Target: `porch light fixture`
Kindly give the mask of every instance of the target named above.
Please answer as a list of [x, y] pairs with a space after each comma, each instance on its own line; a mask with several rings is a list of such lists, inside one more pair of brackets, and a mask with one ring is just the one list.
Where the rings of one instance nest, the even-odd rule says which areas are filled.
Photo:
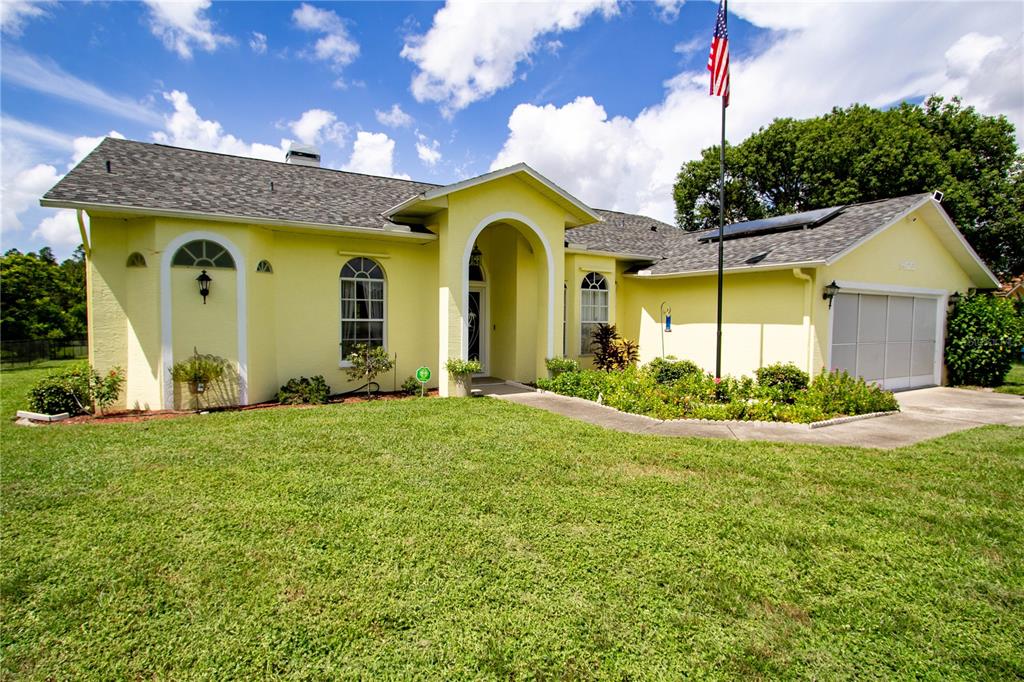
[[829, 309], [831, 307], [833, 299], [840, 289], [835, 280], [834, 280], [823, 288], [823, 300], [827, 300], [829, 304]]
[[472, 266], [480, 267], [482, 264], [482, 252], [475, 243], [471, 252], [469, 263]]
[[962, 295], [958, 292], [954, 292], [948, 296], [948, 304], [951, 306], [956, 307], [962, 299]]
[[212, 278], [208, 275], [206, 270], [204, 269], [196, 279], [199, 285], [199, 292], [202, 297], [204, 306], [206, 303], [206, 299], [209, 294]]

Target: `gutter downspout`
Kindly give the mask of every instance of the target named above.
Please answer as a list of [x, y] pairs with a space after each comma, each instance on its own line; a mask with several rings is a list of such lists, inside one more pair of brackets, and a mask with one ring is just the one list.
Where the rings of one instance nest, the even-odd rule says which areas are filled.
[[87, 342], [88, 360], [91, 366], [95, 366], [94, 348], [92, 343], [93, 335], [93, 303], [91, 269], [91, 246], [85, 225], [83, 209], [76, 209], [77, 221], [85, 257], [84, 266], [86, 297], [87, 331]]
[[804, 291], [803, 322], [802, 322], [804, 334], [806, 341], [806, 370], [809, 375], [813, 377], [813, 371], [812, 367], [813, 359], [813, 338], [811, 332], [811, 320], [813, 285], [813, 277], [802, 270], [802, 268], [793, 268], [792, 273], [794, 277], [805, 282]]
[[83, 250], [87, 258], [91, 255], [91, 247], [85, 225], [84, 220], [84, 213], [83, 209], [76, 209], [78, 227], [83, 246]]

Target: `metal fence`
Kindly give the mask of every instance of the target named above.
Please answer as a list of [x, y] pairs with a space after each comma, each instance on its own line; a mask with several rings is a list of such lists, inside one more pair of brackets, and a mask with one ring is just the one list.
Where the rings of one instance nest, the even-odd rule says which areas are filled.
[[25, 340], [0, 340], [0, 364], [5, 367], [11, 367], [39, 362], [47, 360], [84, 359], [88, 357], [87, 339], [47, 339]]

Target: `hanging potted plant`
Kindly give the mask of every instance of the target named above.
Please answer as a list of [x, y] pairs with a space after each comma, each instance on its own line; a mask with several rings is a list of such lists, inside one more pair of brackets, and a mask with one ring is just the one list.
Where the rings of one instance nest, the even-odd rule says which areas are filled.
[[465, 397], [471, 395], [472, 383], [472, 374], [482, 371], [481, 363], [477, 360], [464, 360], [452, 358], [446, 362], [446, 367], [449, 377], [454, 384], [454, 391], [452, 395], [455, 397]]
[[213, 355], [199, 354], [195, 348], [193, 356], [174, 364], [170, 370], [171, 379], [177, 383], [186, 384], [195, 404], [195, 409], [199, 409], [199, 396], [205, 393], [210, 384], [220, 379], [227, 370], [227, 360]]

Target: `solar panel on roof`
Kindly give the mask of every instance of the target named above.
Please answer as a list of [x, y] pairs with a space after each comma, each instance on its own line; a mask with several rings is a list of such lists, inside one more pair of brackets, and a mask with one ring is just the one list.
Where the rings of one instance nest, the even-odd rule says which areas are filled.
[[[732, 239], [760, 234], [815, 227], [826, 222], [842, 211], [844, 207], [831, 207], [757, 220], [739, 222], [728, 225], [724, 227], [724, 240]], [[717, 240], [720, 232], [716, 229], [700, 237], [699, 241], [704, 242]]]

